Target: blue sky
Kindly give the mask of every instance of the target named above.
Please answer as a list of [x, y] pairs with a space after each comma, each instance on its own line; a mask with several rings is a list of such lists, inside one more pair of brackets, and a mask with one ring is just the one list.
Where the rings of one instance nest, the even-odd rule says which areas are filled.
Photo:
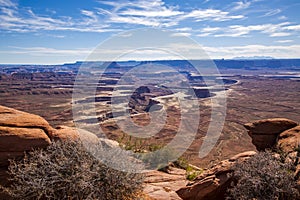
[[245, 1], [213, 0], [189, 0], [185, 1], [175, 0], [135, 0], [131, 1], [123, 0], [110, 1], [104, 0], [63, 0], [59, 1], [47, 0], [0, 0], [0, 63], [45, 64], [52, 64], [70, 62], [74, 62], [78, 60], [84, 60], [97, 45], [108, 38], [121, 32], [139, 28], [160, 28], [175, 31], [177, 36], [187, 36], [198, 42], [211, 58], [230, 58], [242, 56], [248, 57], [255, 56], [271, 56], [277, 58], [300, 58], [300, 0], [249, 0]]

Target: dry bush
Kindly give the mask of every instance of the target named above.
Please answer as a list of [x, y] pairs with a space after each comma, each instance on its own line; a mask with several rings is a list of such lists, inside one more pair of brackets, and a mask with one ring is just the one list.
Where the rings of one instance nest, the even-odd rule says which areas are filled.
[[293, 176], [294, 172], [292, 171], [290, 166], [281, 162], [273, 156], [271, 152], [260, 152], [247, 160], [243, 162], [237, 164], [234, 168], [234, 178], [237, 180], [235, 185], [230, 189], [228, 191], [228, 200], [234, 199], [235, 200], [247, 200], [251, 199], [264, 200], [292, 200], [299, 199], [299, 192], [295, 189], [296, 183]]
[[140, 174], [124, 172], [112, 169], [104, 165], [89, 152], [85, 148], [80, 142], [68, 141], [64, 142], [58, 142], [54, 143], [44, 150], [35, 150], [27, 154], [23, 161], [12, 161], [9, 170], [11, 177], [12, 185], [5, 190], [15, 199], [66, 199], [70, 200], [77, 199], [98, 199], [102, 200], [121, 199], [135, 199], [136, 195], [141, 193], [143, 178]]

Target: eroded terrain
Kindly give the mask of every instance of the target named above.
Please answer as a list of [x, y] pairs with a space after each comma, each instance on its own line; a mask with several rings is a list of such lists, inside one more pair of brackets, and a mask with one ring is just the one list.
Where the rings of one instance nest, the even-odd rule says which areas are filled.
[[[300, 81], [297, 75], [297, 71], [293, 71], [292, 76], [288, 73], [279, 74], [277, 70], [270, 73], [260, 70], [222, 70], [227, 96], [227, 109], [225, 125], [217, 144], [208, 156], [202, 159], [198, 158], [199, 149], [207, 130], [211, 115], [211, 98], [215, 98], [218, 93], [218, 86], [210, 90], [210, 94], [207, 89], [209, 85], [198, 76], [190, 77], [186, 71], [180, 74], [187, 79], [193, 87], [200, 110], [200, 121], [196, 137], [184, 156], [194, 164], [202, 167], [206, 167], [216, 162], [230, 157], [240, 152], [255, 149], [243, 126], [247, 122], [264, 118], [284, 117], [300, 122]], [[135, 150], [151, 150], [159, 148], [172, 140], [177, 133], [181, 118], [178, 96], [180, 94], [182, 98], [190, 98], [188, 89], [183, 93], [175, 89], [186, 89], [184, 82], [173, 82], [169, 83], [172, 87], [161, 84], [162, 77], [169, 80], [177, 80], [176, 75], [169, 72], [162, 72], [156, 76], [143, 80], [140, 76], [141, 86], [134, 89], [133, 85], [123, 83], [118, 85], [118, 93], [113, 93], [116, 85], [122, 76], [114, 66], [114, 71], [106, 74], [97, 85], [96, 96], [89, 96], [77, 100], [84, 104], [95, 103], [97, 118], [88, 118], [90, 110], [85, 110], [80, 122], [85, 124], [87, 128], [94, 128], [100, 125], [103, 132], [110, 138], [125, 144], [127, 148]], [[2, 105], [40, 115], [46, 119], [53, 125], [74, 125], [72, 111], [72, 93], [74, 81], [76, 77], [74, 73], [41, 72], [25, 73], [2, 74], [0, 82], [0, 96]], [[136, 124], [142, 127], [150, 124], [149, 110], [159, 113], [166, 111], [166, 121], [160, 121], [152, 125], [154, 129], [161, 129], [153, 136], [146, 139], [140, 139], [132, 137], [123, 132], [116, 122], [121, 123], [125, 121], [123, 109], [128, 106], [127, 112]], [[113, 114], [111, 109], [112, 95], [120, 103]], [[191, 115], [189, 123], [195, 124]], [[189, 132], [188, 127], [183, 131]]]

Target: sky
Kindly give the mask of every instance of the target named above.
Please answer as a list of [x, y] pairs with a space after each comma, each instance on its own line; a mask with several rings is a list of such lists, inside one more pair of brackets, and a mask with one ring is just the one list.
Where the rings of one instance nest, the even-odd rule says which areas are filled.
[[[0, 0], [0, 63], [5, 64], [60, 64], [85, 60], [98, 45], [124, 32], [144, 28], [152, 28], [172, 31], [172, 37], [188, 37], [197, 42], [211, 59], [229, 59], [237, 57], [269, 56], [275, 58], [300, 58], [300, 0], [239, 0], [235, 1], [223, 0], [133, 0], [117, 0], [113, 1], [103, 0]], [[149, 34], [145, 40], [152, 40]], [[157, 58], [153, 54], [152, 59]], [[137, 56], [132, 59], [139, 59]]]

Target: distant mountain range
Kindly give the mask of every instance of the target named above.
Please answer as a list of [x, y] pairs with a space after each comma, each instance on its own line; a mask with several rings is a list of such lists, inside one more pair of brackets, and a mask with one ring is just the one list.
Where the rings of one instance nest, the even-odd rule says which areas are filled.
[[249, 57], [242, 56], [238, 57], [235, 57], [231, 59], [234, 60], [266, 60], [275, 59], [275, 58], [268, 56], [255, 56]]
[[[109, 62], [93, 61], [95, 62], [87, 62], [79, 61], [75, 63], [68, 63], [61, 65], [16, 65], [0, 64], [0, 74], [24, 73], [51, 72], [59, 73], [63, 74], [68, 73], [77, 73], [81, 66], [87, 66], [91, 69], [101, 67], [105, 67], [110, 72], [118, 73], [126, 71], [140, 65], [147, 64], [152, 63], [150, 64], [164, 65], [172, 67], [180, 71], [193, 71], [194, 65], [208, 67], [212, 64], [210, 60], [193, 60], [193, 65], [189, 61], [187, 60], [158, 60], [156, 61], [131, 61]], [[220, 69], [236, 69], [255, 70], [264, 68], [265, 69], [278, 69], [293, 70], [300, 71], [300, 59], [273, 59], [265, 57], [252, 57], [248, 59], [240, 57], [239, 59], [233, 59], [227, 60], [223, 59], [213, 60], [216, 66]]]

